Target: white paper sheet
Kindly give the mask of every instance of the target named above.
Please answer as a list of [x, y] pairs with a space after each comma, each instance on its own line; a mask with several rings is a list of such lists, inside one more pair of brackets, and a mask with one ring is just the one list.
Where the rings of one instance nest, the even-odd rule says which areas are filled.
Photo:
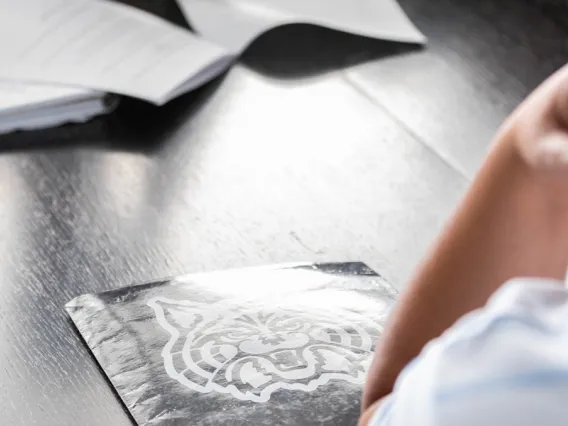
[[197, 32], [205, 38], [225, 47], [235, 54], [239, 54], [255, 39], [267, 30], [290, 23], [305, 23], [314, 24], [369, 37], [402, 42], [425, 43], [425, 37], [412, 23], [395, 0], [177, 0], [186, 18]]
[[233, 58], [224, 49], [166, 21], [135, 8], [103, 0], [0, 0], [0, 56], [2, 63], [0, 70], [0, 78], [15, 79], [32, 82], [70, 85], [129, 95], [162, 105], [175, 96], [182, 94], [215, 77], [227, 68]]
[[19, 112], [31, 109], [35, 109], [44, 108], [63, 103], [71, 103], [88, 99], [96, 99], [104, 97], [104, 93], [99, 92], [87, 89], [58, 86], [35, 84], [30, 84], [13, 81], [5, 81], [0, 81], [0, 116]]

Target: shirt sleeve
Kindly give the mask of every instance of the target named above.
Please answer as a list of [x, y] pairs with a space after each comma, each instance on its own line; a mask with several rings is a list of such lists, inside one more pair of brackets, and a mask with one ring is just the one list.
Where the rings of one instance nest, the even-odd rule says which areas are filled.
[[369, 426], [552, 426], [566, 425], [568, 421], [568, 291], [561, 282], [541, 279], [516, 279], [505, 284], [490, 300], [484, 308], [466, 315], [439, 338], [429, 343], [418, 357], [406, 367], [397, 380], [394, 391], [384, 402], [371, 419]]

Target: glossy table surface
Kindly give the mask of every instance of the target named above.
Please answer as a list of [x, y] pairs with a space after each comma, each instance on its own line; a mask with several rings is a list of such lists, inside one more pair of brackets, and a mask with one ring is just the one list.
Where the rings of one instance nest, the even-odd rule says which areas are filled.
[[[235, 67], [214, 82], [161, 108], [126, 99], [116, 113], [84, 125], [0, 137], [0, 423], [8, 425], [129, 425], [131, 421], [68, 320], [62, 305], [77, 295], [183, 273], [274, 263], [302, 261], [363, 260], [400, 289], [463, 193], [489, 145], [492, 132], [521, 99], [568, 57], [565, 24], [542, 1], [442, 0], [401, 0], [402, 6], [430, 39], [426, 49], [365, 39], [307, 26], [292, 26], [274, 30], [257, 41]], [[182, 23], [182, 17], [173, 2], [129, 1]]]

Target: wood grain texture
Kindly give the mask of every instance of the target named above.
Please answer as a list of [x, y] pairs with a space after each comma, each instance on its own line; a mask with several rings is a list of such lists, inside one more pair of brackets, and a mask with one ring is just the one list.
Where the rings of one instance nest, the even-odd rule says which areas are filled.
[[[63, 305], [75, 296], [182, 273], [300, 260], [363, 260], [400, 287], [467, 186], [467, 179], [445, 161], [451, 157], [457, 164], [464, 152], [473, 157], [485, 149], [484, 139], [498, 120], [486, 111], [504, 114], [551, 66], [535, 60], [559, 49], [557, 40], [549, 42], [527, 33], [520, 48], [508, 56], [520, 68], [532, 65], [508, 82], [504, 77], [515, 69], [514, 63], [505, 66], [500, 52], [511, 47], [510, 35], [526, 16], [517, 12], [490, 31], [488, 1], [480, 1], [480, 10], [466, 2], [474, 15], [461, 16], [461, 1], [434, 0], [423, 6], [409, 0], [403, 2], [432, 39], [431, 52], [392, 57], [408, 49], [303, 27], [283, 29], [254, 44], [243, 62], [215, 83], [160, 108], [127, 99], [116, 113], [84, 125], [0, 137], [0, 416], [3, 425], [56, 425], [121, 426], [131, 422], [63, 311]], [[298, 54], [287, 52], [284, 63], [275, 53], [288, 40], [310, 39]], [[466, 139], [475, 147], [460, 150], [447, 143], [453, 137]], [[175, 7], [143, 2], [154, 11], [180, 15]], [[341, 67], [371, 59], [377, 62], [344, 74]], [[545, 20], [542, 34], [559, 33], [558, 27]], [[477, 27], [479, 39], [467, 41]], [[463, 168], [475, 168], [477, 157]]]
[[550, 74], [565, 63], [568, 58], [567, 34], [564, 28], [544, 14], [541, 9], [525, 1], [511, 0], [438, 0], [431, 2], [416, 0], [400, 0], [401, 4], [413, 20], [429, 39], [427, 49], [355, 67], [348, 72], [348, 79], [373, 99], [396, 119], [458, 170], [471, 177], [483, 158], [495, 131], [503, 120], [525, 96]]
[[[221, 83], [159, 110], [139, 103], [118, 113], [121, 126], [102, 126], [101, 147], [92, 139], [89, 147], [74, 146], [9, 153], [0, 158], [1, 187], [0, 230], [2, 248], [0, 284], [0, 414], [9, 425], [123, 425], [129, 421], [62, 310], [62, 305], [75, 296], [186, 272], [305, 260], [363, 259], [399, 284], [404, 279], [465, 187], [465, 181], [337, 75], [288, 83], [263, 77], [239, 65]], [[124, 135], [123, 126], [137, 126], [144, 149], [109, 147], [107, 142]], [[155, 129], [167, 114], [178, 117], [165, 131]]]
[[541, 12], [552, 20], [558, 23], [562, 28], [568, 28], [568, 0], [528, 0], [528, 2], [536, 7]]

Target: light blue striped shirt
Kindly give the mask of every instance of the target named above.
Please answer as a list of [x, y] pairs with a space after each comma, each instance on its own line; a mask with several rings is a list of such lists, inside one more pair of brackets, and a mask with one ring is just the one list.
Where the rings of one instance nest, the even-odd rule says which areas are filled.
[[439, 338], [429, 343], [415, 360], [407, 366], [397, 381], [393, 392], [374, 415], [369, 426], [568, 426], [568, 291], [561, 282], [541, 279], [516, 279], [507, 283], [495, 294], [484, 308], [466, 315]]

